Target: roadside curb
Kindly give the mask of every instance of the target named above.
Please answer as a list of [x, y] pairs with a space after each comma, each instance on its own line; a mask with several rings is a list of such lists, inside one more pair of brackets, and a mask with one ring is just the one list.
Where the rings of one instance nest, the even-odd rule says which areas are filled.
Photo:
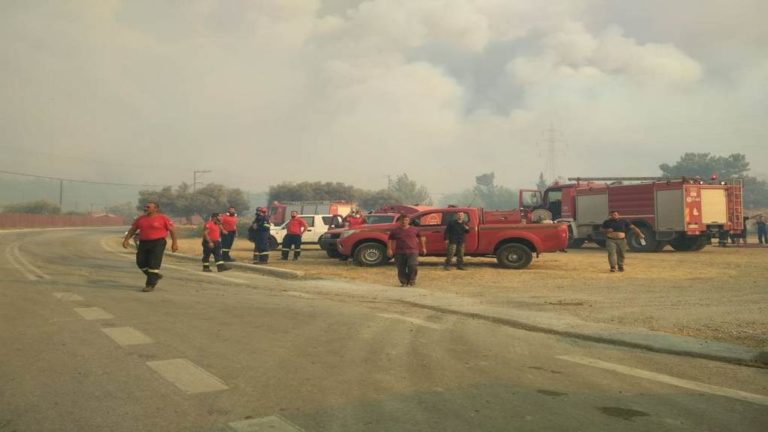
[[643, 329], [636, 329], [585, 322], [575, 319], [565, 319], [561, 316], [551, 317], [547, 313], [485, 307], [480, 309], [497, 309], [496, 311], [452, 308], [421, 302], [403, 300], [402, 303], [425, 309], [488, 321], [523, 330], [549, 334], [605, 344], [645, 350], [654, 352], [678, 355], [762, 368], [768, 368], [768, 351], [720, 342], [670, 334]]
[[[361, 296], [393, 300], [413, 307], [490, 322], [522, 330], [553, 335], [610, 345], [668, 354], [711, 360], [738, 365], [768, 369], [768, 351], [728, 343], [671, 334], [639, 328], [624, 327], [583, 321], [577, 318], [548, 312], [529, 311], [481, 304], [468, 298], [453, 294], [429, 292], [418, 288], [399, 290], [380, 285], [368, 284], [366, 294]], [[338, 286], [339, 281], [314, 281], [315, 287], [326, 293], [330, 294], [340, 291], [327, 286], [332, 282]], [[359, 285], [354, 287], [356, 294], [361, 293]]]
[[[226, 265], [242, 270], [258, 273], [273, 277], [284, 279], [302, 279], [306, 278], [306, 273], [302, 271], [283, 269], [271, 267], [263, 264], [250, 264], [238, 262], [227, 262]], [[194, 261], [201, 262], [201, 257], [192, 256], [170, 252], [166, 254], [171, 257]]]

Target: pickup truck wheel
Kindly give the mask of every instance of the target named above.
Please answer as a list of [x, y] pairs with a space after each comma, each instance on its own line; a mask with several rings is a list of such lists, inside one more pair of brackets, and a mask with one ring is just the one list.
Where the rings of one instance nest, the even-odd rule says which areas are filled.
[[274, 250], [278, 249], [279, 244], [274, 236], [270, 236], [268, 240], [268, 244], [269, 250]]
[[325, 250], [327, 256], [331, 258], [341, 258], [342, 256], [334, 246], [334, 248], [330, 248], [330, 247]]
[[354, 254], [354, 259], [357, 264], [363, 266], [377, 266], [387, 262], [386, 248], [382, 245], [378, 243], [364, 243], [355, 249]]
[[502, 246], [496, 253], [498, 263], [504, 268], [521, 269], [527, 267], [532, 262], [533, 256], [532, 252], [524, 245], [512, 243]]

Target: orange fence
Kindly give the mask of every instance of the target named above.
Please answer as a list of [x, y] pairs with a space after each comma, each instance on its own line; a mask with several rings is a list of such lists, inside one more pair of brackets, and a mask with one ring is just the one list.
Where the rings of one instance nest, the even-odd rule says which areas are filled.
[[0, 228], [39, 228], [62, 227], [114, 226], [126, 225], [122, 217], [109, 215], [98, 216], [84, 215], [49, 215], [29, 214], [7, 213], [0, 213]]

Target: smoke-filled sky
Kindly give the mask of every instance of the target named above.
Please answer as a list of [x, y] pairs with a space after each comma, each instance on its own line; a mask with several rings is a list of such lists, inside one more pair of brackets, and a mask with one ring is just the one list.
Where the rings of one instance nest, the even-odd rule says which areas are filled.
[[659, 163], [674, 163], [684, 152], [745, 153], [756, 175], [768, 176], [768, 2], [759, 0], [233, 0], [5, 0], [0, 3], [0, 169], [62, 177], [130, 183], [170, 184], [191, 183], [194, 169], [211, 171], [200, 178], [258, 192], [282, 181], [339, 181], [373, 189], [387, 187], [387, 177], [405, 173], [437, 194], [471, 187], [477, 174], [495, 171], [497, 184], [513, 187], [534, 186], [539, 174], [564, 176], [657, 175]]

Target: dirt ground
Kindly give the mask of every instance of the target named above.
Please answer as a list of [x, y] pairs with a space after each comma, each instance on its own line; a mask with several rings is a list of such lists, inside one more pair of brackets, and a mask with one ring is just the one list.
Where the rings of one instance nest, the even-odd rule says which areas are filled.
[[[546, 254], [535, 260], [528, 269], [510, 270], [498, 268], [492, 258], [467, 258], [468, 271], [444, 271], [441, 258], [421, 258], [418, 288], [456, 294], [500, 306], [506, 305], [512, 308], [570, 314], [586, 321], [641, 328], [768, 349], [768, 246], [759, 247], [755, 237], [750, 237], [748, 246], [708, 247], [698, 252], [677, 252], [667, 249], [660, 253], [632, 253], [628, 254], [625, 273], [609, 273], [606, 252], [596, 247], [588, 247], [563, 253]], [[394, 265], [366, 268], [329, 258], [315, 245], [305, 245], [299, 262], [279, 262], [279, 252], [272, 252], [269, 266], [305, 271], [309, 277], [343, 279], [398, 287]], [[251, 262], [253, 244], [240, 237], [235, 244], [233, 257], [239, 261]], [[200, 239], [196, 238], [181, 238], [179, 252], [191, 255], [201, 255]]]

